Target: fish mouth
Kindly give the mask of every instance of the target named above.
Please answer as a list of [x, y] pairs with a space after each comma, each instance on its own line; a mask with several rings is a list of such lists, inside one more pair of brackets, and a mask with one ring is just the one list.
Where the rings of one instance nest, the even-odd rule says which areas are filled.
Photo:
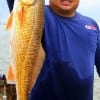
[[27, 5], [31, 5], [35, 4], [36, 0], [18, 0], [22, 3], [21, 4]]
[[61, 4], [67, 6], [69, 6], [72, 2], [74, 0], [61, 0]]

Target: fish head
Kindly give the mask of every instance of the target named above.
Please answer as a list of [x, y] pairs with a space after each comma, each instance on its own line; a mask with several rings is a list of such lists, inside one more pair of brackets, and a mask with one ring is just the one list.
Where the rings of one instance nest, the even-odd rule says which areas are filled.
[[38, 2], [43, 2], [44, 5], [45, 0], [20, 0], [18, 1], [22, 3], [20, 4], [23, 4], [27, 6], [28, 5], [33, 5], [37, 3]]
[[28, 6], [26, 5], [31, 5], [36, 4], [34, 3], [38, 0], [19, 0], [20, 3], [25, 5]]

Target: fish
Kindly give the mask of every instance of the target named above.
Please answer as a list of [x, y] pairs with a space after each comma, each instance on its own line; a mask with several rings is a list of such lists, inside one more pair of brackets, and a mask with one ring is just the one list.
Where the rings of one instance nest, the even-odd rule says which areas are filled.
[[43, 48], [41, 40], [42, 40], [43, 31], [44, 25], [44, 0], [15, 0], [13, 9], [8, 19], [6, 26], [5, 26], [7, 31], [8, 30], [10, 29], [10, 41], [11, 59], [11, 66], [13, 67], [15, 78], [16, 87], [17, 95], [17, 100], [28, 100], [29, 96], [29, 94], [34, 86], [38, 77], [45, 59], [45, 52]]

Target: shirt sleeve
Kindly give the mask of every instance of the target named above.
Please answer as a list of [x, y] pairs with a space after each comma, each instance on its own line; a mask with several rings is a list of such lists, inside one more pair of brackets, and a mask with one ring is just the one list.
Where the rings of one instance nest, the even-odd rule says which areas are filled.
[[99, 31], [98, 34], [99, 32], [98, 36], [97, 49], [96, 49], [95, 62], [96, 68], [100, 78], [100, 29]]
[[7, 4], [10, 11], [11, 12], [13, 8], [14, 2], [14, 0], [7, 0]]

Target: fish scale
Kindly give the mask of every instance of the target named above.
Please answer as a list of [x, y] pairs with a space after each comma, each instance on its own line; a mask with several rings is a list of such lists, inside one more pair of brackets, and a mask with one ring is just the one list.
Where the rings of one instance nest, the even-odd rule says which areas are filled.
[[[37, 0], [32, 4], [31, 5], [27, 5], [27, 3], [21, 4], [24, 0], [20, 2], [20, 0], [19, 1], [19, 2], [14, 4], [13, 15], [12, 25], [11, 30], [11, 40], [12, 44], [11, 48], [12, 62], [12, 66], [14, 69], [15, 74], [16, 78], [16, 82], [17, 96], [17, 100], [28, 100], [28, 95], [34, 85], [36, 80], [38, 76], [45, 58], [45, 54], [41, 44], [41, 39], [43, 30], [44, 22], [44, 0]], [[19, 18], [18, 13], [18, 12], [21, 7], [23, 7], [24, 12], [23, 17], [22, 23], [21, 24]], [[30, 1], [32, 0], [28, 0]], [[16, 8], [15, 6], [16, 4]]]

